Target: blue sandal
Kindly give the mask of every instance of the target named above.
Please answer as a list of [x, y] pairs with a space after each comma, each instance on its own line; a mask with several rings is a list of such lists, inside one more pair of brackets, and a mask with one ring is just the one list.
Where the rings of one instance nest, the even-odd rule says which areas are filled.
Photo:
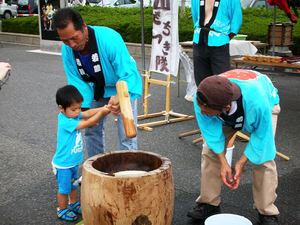
[[80, 202], [74, 202], [76, 203], [72, 203], [68, 205], [68, 209], [69, 209], [77, 214], [82, 214]]
[[57, 215], [59, 219], [69, 221], [74, 221], [78, 219], [77, 215], [71, 210], [67, 208], [65, 209], [63, 209], [57, 210]]

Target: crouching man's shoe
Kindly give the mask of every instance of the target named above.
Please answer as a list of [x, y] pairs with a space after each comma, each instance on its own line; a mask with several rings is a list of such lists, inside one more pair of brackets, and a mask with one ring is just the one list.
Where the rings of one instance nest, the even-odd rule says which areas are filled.
[[278, 216], [274, 215], [265, 215], [259, 214], [259, 224], [262, 225], [279, 225], [278, 218]]
[[187, 216], [190, 217], [195, 220], [204, 220], [210, 216], [216, 214], [220, 213], [220, 206], [214, 206], [209, 204], [203, 203], [197, 203], [195, 207], [192, 210], [188, 211]]

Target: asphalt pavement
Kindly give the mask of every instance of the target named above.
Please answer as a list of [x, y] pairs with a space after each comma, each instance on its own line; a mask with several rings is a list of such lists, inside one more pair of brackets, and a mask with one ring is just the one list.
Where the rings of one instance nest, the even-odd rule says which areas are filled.
[[[8, 82], [0, 91], [0, 225], [33, 225], [74, 224], [61, 221], [56, 217], [56, 182], [51, 170], [51, 158], [55, 151], [56, 139], [56, 117], [58, 112], [55, 101], [56, 89], [66, 84], [60, 56], [32, 53], [26, 51], [36, 49], [26, 46], [2, 44], [0, 48], [0, 61], [9, 62], [12, 66], [11, 76]], [[299, 137], [300, 131], [300, 76], [292, 76], [277, 74], [270, 77], [279, 90], [282, 111], [279, 117], [276, 137], [277, 149], [290, 157], [291, 161], [286, 161], [281, 158], [276, 158], [279, 176], [278, 197], [276, 203], [281, 213], [280, 218], [281, 225], [300, 225], [300, 163], [300, 141]], [[155, 152], [169, 158], [172, 162], [175, 185], [175, 207], [173, 221], [173, 225], [201, 225], [190, 220], [186, 215], [187, 211], [192, 207], [199, 193], [200, 173], [200, 161], [201, 143], [194, 145], [192, 141], [196, 136], [178, 139], [179, 133], [196, 129], [195, 119], [194, 120], [157, 127], [151, 132], [139, 131], [139, 149]], [[224, 188], [222, 192], [222, 212], [239, 214], [249, 218], [255, 225], [257, 221], [257, 215], [253, 207], [251, 187], [251, 166], [247, 165], [239, 189], [234, 192]], [[177, 85], [172, 86], [171, 108], [176, 112], [193, 115], [193, 104], [184, 99], [185, 84], [181, 83], [181, 94], [177, 98]], [[161, 87], [151, 86], [150, 106], [150, 112], [164, 111], [165, 93]], [[117, 150], [117, 134], [113, 116], [109, 116], [106, 126], [106, 136], [107, 150]], [[245, 143], [237, 141], [234, 156], [234, 160], [241, 154]], [[143, 114], [142, 102], [139, 102], [139, 113]], [[140, 59], [136, 59], [140, 68]]]

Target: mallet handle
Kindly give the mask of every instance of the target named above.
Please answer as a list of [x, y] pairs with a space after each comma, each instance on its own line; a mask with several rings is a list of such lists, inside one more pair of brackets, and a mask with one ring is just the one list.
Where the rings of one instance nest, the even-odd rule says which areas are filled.
[[134, 123], [134, 119], [132, 109], [129, 95], [127, 85], [125, 81], [118, 81], [116, 85], [116, 86], [121, 112], [126, 137], [131, 138], [135, 137], [137, 133], [136, 132], [136, 127]]

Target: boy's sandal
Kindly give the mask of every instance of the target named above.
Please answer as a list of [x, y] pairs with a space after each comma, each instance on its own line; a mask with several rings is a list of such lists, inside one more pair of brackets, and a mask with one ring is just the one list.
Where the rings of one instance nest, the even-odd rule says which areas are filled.
[[59, 219], [69, 221], [73, 221], [77, 220], [78, 217], [77, 216], [73, 211], [67, 208], [65, 209], [63, 209], [57, 210], [57, 215]]
[[82, 214], [80, 202], [76, 201], [78, 202], [76, 202], [72, 204], [72, 203], [68, 205], [68, 208], [77, 214]]

